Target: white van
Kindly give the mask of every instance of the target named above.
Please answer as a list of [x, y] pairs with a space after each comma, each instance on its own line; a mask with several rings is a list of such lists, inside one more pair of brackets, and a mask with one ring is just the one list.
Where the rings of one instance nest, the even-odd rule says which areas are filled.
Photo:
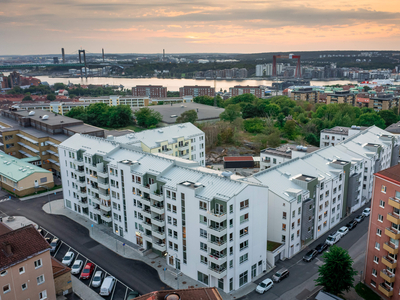
[[335, 244], [340, 240], [341, 236], [342, 235], [338, 232], [333, 232], [335, 233], [330, 234], [326, 240], [326, 244], [330, 245], [334, 245]]
[[116, 280], [115, 278], [111, 276], [107, 276], [104, 280], [102, 284], [100, 289], [100, 293], [98, 293], [102, 296], [109, 296], [111, 293], [114, 287]]

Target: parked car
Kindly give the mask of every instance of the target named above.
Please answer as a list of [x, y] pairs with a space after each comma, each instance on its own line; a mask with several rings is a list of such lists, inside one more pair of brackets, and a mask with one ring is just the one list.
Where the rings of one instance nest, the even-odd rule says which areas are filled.
[[318, 252], [317, 250], [313, 249], [306, 253], [304, 257], [303, 258], [304, 261], [309, 262], [311, 261], [317, 256]]
[[49, 237], [46, 237], [45, 239], [48, 243], [50, 245], [52, 241], [53, 240]]
[[363, 216], [366, 217], [370, 215], [370, 213], [371, 209], [369, 208], [365, 208], [362, 213]]
[[62, 263], [67, 266], [69, 267], [71, 264], [74, 258], [75, 254], [73, 252], [69, 251], [65, 254], [65, 255], [63, 259], [62, 258]]
[[109, 296], [111, 293], [113, 289], [116, 282], [116, 280], [115, 278], [111, 276], [107, 276], [104, 280], [102, 284], [100, 289], [100, 293], [98, 293], [102, 296]]
[[91, 276], [94, 270], [94, 266], [95, 267], [93, 263], [87, 263], [82, 272], [80, 278], [83, 279], [89, 279]]
[[43, 236], [45, 236], [45, 233], [43, 229], [39, 228], [36, 230]]
[[83, 265], [83, 261], [81, 260], [75, 260], [75, 261], [71, 268], [71, 274], [79, 274]]
[[61, 242], [58, 238], [55, 237], [51, 242], [50, 245], [52, 248], [50, 250], [51, 253], [55, 253], [59, 246], [60, 246]]
[[132, 290], [134, 291], [131, 291], [128, 295], [127, 300], [131, 300], [137, 298], [140, 294], [136, 291]]
[[320, 243], [315, 249], [319, 254], [321, 253], [329, 247], [329, 245], [325, 243]]
[[350, 221], [350, 222], [346, 224], [346, 227], [350, 230], [351, 230], [356, 227], [358, 223], [357, 222], [356, 220], [354, 220]]
[[362, 214], [360, 215], [358, 215], [354, 220], [358, 222], [356, 223], [359, 223], [364, 220], [365, 216]]
[[340, 239], [341, 238], [341, 234], [337, 232], [334, 232], [330, 234], [326, 240], [326, 242], [325, 243], [331, 246], [332, 245], [336, 244]]
[[104, 272], [100, 271], [96, 271], [96, 272], [92, 281], [92, 287], [99, 287], [101, 284], [103, 280], [104, 274]]
[[289, 277], [289, 270], [285, 268], [283, 268], [278, 271], [272, 276], [272, 280], [275, 282], [279, 282], [284, 279], [284, 278]]
[[259, 284], [256, 288], [256, 292], [262, 294], [267, 291], [273, 287], [273, 281], [271, 279], [267, 278]]
[[349, 231], [349, 229], [345, 226], [341, 227], [338, 231], [338, 233], [340, 233], [342, 237], [348, 233]]

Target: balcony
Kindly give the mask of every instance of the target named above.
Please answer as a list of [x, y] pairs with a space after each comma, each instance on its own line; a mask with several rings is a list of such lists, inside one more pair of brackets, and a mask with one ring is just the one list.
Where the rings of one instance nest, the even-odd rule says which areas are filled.
[[400, 238], [400, 231], [397, 230], [393, 228], [385, 228], [385, 234], [390, 237], [396, 240], [399, 240]]
[[162, 213], [163, 215], [165, 211], [164, 210], [164, 206], [158, 205], [152, 205], [150, 209], [152, 210], [150, 211], [161, 215]]
[[150, 219], [151, 217], [151, 210], [148, 208], [143, 208], [141, 214], [142, 212], [143, 217], [146, 217]]
[[96, 198], [92, 198], [92, 203], [100, 205], [101, 204], [100, 199]]
[[160, 227], [166, 226], [165, 225], [165, 219], [157, 216], [155, 217], [153, 217], [152, 220], [152, 224], [156, 225]]
[[386, 286], [385, 284], [381, 283], [378, 287], [379, 291], [387, 297], [389, 297], [393, 296], [393, 288]]
[[213, 276], [218, 279], [220, 279], [226, 276], [227, 274], [227, 269], [223, 267], [218, 267], [220, 268], [214, 267], [209, 267], [209, 274]]
[[397, 225], [399, 225], [400, 223], [400, 217], [398, 215], [390, 213], [388, 213], [387, 216], [387, 220]]
[[391, 283], [395, 281], [395, 275], [387, 270], [385, 269], [383, 269], [380, 273], [380, 277], [387, 281], [387, 282]]
[[84, 172], [84, 168], [79, 168], [75, 170], [76, 174], [79, 176], [84, 176], [85, 174]]
[[215, 255], [209, 254], [209, 261], [212, 263], [218, 264], [222, 264], [226, 262], [227, 262], [227, 256], [225, 255]]
[[103, 189], [107, 190], [109, 189], [109, 185], [108, 182], [102, 182], [98, 181], [98, 187], [102, 188]]
[[165, 239], [165, 231], [152, 231], [152, 235], [157, 238], [163, 240]]
[[100, 207], [100, 209], [104, 211], [109, 212], [111, 211], [111, 205], [105, 205], [101, 204]]
[[389, 201], [388, 204], [393, 207], [399, 209], [400, 209], [400, 200], [396, 198], [389, 197]]
[[397, 248], [394, 244], [387, 242], [386, 241], [383, 245], [383, 249], [394, 255], [397, 254], [398, 254], [398, 246]]
[[220, 237], [227, 234], [227, 227], [225, 226], [220, 226], [218, 227], [214, 226], [210, 226], [208, 227], [211, 231], [210, 233], [215, 236], [218, 237]]
[[150, 197], [145, 197], [143, 193], [142, 199], [145, 203], [146, 202], [150, 203]]
[[153, 242], [152, 247], [157, 250], [161, 252], [162, 252], [166, 251], [167, 247], [166, 249], [166, 244], [161, 243], [157, 242]]
[[106, 214], [101, 214], [101, 219], [106, 222], [111, 222], [112, 220], [111, 216], [105, 215]]
[[178, 145], [179, 150], [183, 151], [184, 150], [189, 150], [189, 143], [185, 143], [185, 144]]
[[108, 173], [106, 169], [101, 170], [103, 171], [97, 170], [97, 175], [102, 178], [108, 178]]
[[87, 197], [86, 189], [85, 191], [77, 190], [76, 193], [79, 197], [83, 198]]
[[163, 195], [159, 193], [152, 192], [151, 194], [150, 192], [150, 198], [156, 201], [160, 201], [159, 202], [163, 201]]
[[87, 200], [85, 201], [79, 201], [78, 204], [83, 208], [88, 208], [88, 204]]
[[75, 159], [74, 162], [76, 166], [82, 166], [83, 167], [84, 166], [84, 162], [83, 159]]
[[214, 249], [216, 251], [220, 252], [227, 249], [227, 244], [225, 240], [221, 241], [214, 241], [208, 240], [208, 244], [207, 244], [209, 248]]
[[99, 196], [99, 198], [105, 201], [110, 201], [111, 197], [110, 199], [110, 194], [108, 194], [100, 193]]
[[142, 225], [144, 229], [150, 230], [150, 231], [152, 230], [152, 226], [151, 222], [143, 221]]
[[382, 257], [382, 263], [388, 267], [392, 269], [396, 268], [397, 264], [397, 261], [387, 256], [383, 256], [385, 257]]
[[210, 221], [214, 221], [215, 222], [220, 223], [226, 220], [227, 220], [227, 214], [224, 213], [218, 214], [208, 211], [207, 212], [207, 217]]

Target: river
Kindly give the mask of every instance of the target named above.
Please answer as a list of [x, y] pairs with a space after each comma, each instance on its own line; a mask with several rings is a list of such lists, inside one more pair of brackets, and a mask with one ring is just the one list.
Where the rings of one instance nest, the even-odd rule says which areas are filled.
[[[97, 85], [103, 85], [107, 84], [112, 85], [122, 85], [126, 88], [131, 88], [137, 85], [161, 85], [168, 88], [168, 91], [179, 91], [179, 88], [186, 85], [201, 85], [214, 86], [213, 80], [179, 79], [169, 79], [147, 78], [124, 78], [102, 77], [76, 78], [53, 78], [46, 76], [34, 76], [43, 82], [47, 82], [50, 84], [61, 82], [65, 84], [69, 82], [76, 84], [82, 84], [86, 85], [90, 84]], [[229, 91], [229, 88], [238, 85], [244, 85], [257, 86], [259, 85], [272, 86], [273, 81], [269, 80], [217, 80], [216, 85], [217, 91], [224, 90]], [[352, 83], [356, 85], [357, 81], [345, 80], [337, 80], [335, 81], [311, 81], [311, 85], [315, 86], [319, 86]]]

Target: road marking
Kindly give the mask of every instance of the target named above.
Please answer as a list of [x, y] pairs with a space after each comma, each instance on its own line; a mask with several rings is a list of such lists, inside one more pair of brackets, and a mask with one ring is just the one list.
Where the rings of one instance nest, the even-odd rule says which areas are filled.
[[64, 243], [62, 240], [58, 248], [53, 256], [54, 257], [55, 257], [62, 246], [63, 242]]
[[10, 200], [12, 199], [6, 198], [2, 199], [1, 198], [0, 203], [2, 202], [5, 202]]
[[128, 288], [126, 288], [125, 297], [124, 295], [124, 300], [128, 297], [127, 296]]
[[112, 300], [114, 295], [117, 283], [118, 280], [114, 277], [116, 280], [116, 281], [113, 288], [112, 295], [110, 299], [111, 300]]

